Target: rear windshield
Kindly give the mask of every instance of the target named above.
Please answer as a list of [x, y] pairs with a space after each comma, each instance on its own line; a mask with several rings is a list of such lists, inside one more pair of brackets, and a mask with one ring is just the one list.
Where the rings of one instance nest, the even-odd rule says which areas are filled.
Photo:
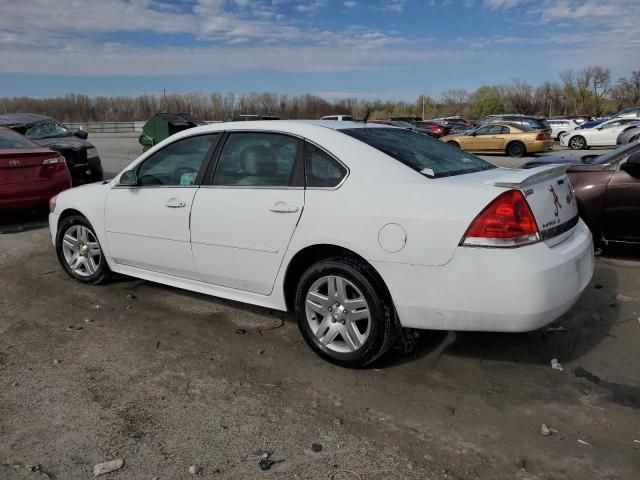
[[476, 172], [492, 169], [496, 167], [480, 158], [424, 134], [408, 130], [392, 128], [354, 128], [338, 130], [341, 132], [363, 142], [372, 147], [388, 155], [416, 171], [432, 178], [444, 177]]
[[8, 130], [0, 129], [0, 149], [10, 149], [33, 148], [39, 148], [39, 146], [27, 138], [22, 135], [12, 131]]

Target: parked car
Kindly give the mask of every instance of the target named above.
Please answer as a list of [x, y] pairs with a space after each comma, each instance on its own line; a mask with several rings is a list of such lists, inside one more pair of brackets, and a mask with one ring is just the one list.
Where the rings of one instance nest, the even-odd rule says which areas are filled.
[[524, 168], [538, 168], [545, 165], [562, 163], [569, 165], [567, 173], [574, 188], [580, 215], [592, 231], [594, 238], [606, 242], [640, 243], [640, 142], [636, 142], [619, 147], [613, 151], [603, 155], [585, 155], [579, 158], [566, 156], [556, 157], [541, 157], [526, 164]]
[[640, 126], [635, 126], [637, 127], [632, 127], [622, 131], [618, 136], [616, 141], [616, 145], [622, 145], [640, 140]]
[[353, 117], [350, 115], [328, 115], [330, 116], [325, 116], [320, 119], [322, 120], [345, 121], [353, 121]]
[[103, 180], [103, 169], [97, 149], [87, 140], [88, 134], [81, 130], [71, 130], [52, 118], [40, 115], [25, 113], [0, 115], [0, 126], [5, 126], [17, 132], [26, 136], [40, 145], [61, 153], [64, 157], [71, 174], [74, 185], [99, 181]]
[[452, 130], [451, 127], [439, 124], [435, 122], [429, 121], [419, 121], [415, 123], [415, 126], [421, 129], [430, 131], [435, 137], [439, 138], [443, 136], [450, 134]]
[[435, 138], [437, 137], [435, 133], [428, 129], [420, 127], [414, 124], [408, 122], [395, 120], [388, 120], [379, 119], [375, 120], [370, 120], [366, 123], [378, 124], [392, 126], [407, 129], [419, 133], [431, 136]]
[[549, 120], [572, 120], [579, 125], [581, 125], [594, 119], [590, 116], [586, 115], [566, 115], [564, 116], [554, 116], [549, 118]]
[[268, 115], [244, 114], [231, 117], [228, 121], [250, 121], [271, 120], [280, 120], [280, 117]]
[[535, 130], [523, 124], [518, 125], [510, 123], [491, 123], [465, 134], [444, 136], [440, 140], [444, 142], [474, 153], [504, 153], [513, 157], [521, 157], [528, 153], [537, 153], [552, 150], [553, 142], [548, 132], [543, 130]]
[[560, 144], [575, 150], [584, 149], [596, 146], [615, 146], [620, 133], [635, 126], [640, 125], [640, 119], [611, 119], [595, 127], [587, 129], [579, 129], [563, 134], [560, 139]]
[[161, 141], [180, 131], [198, 126], [207, 125], [204, 121], [197, 119], [190, 114], [182, 113], [158, 113], [145, 123], [142, 130], [142, 133], [139, 138], [139, 142], [143, 147], [143, 151], [145, 151]]
[[544, 117], [537, 117], [515, 114], [511, 115], [491, 115], [486, 118], [485, 124], [506, 122], [517, 125], [523, 125], [530, 128], [547, 132], [551, 135], [551, 128], [547, 121]]
[[589, 129], [597, 126], [608, 120], [608, 118], [603, 118], [599, 119], [595, 119], [588, 121], [582, 123], [579, 128], [582, 129]]
[[556, 140], [560, 140], [560, 136], [565, 133], [574, 130], [579, 127], [578, 123], [571, 119], [549, 119], [548, 123], [552, 130], [551, 137]]
[[46, 207], [50, 198], [62, 191], [71, 187], [71, 177], [64, 158], [61, 154], [38, 144], [18, 133], [4, 127], [0, 127], [0, 209], [12, 209]]
[[621, 111], [616, 114], [612, 117], [610, 118], [615, 119], [640, 119], [640, 107], [631, 107], [633, 108], [628, 108]]
[[578, 218], [576, 205], [564, 199], [572, 189], [562, 167], [553, 166], [527, 170], [500, 169], [479, 158], [424, 135], [404, 129], [366, 123], [326, 121], [306, 122], [283, 121], [215, 124], [179, 132], [141, 155], [112, 181], [63, 192], [51, 201], [50, 231], [61, 265], [72, 278], [88, 284], [102, 283], [113, 272], [274, 309], [294, 311], [304, 340], [321, 356], [344, 367], [360, 367], [371, 363], [402, 337], [400, 327], [443, 330], [528, 331], [545, 325], [568, 311], [591, 280], [594, 265], [592, 239], [587, 226]]

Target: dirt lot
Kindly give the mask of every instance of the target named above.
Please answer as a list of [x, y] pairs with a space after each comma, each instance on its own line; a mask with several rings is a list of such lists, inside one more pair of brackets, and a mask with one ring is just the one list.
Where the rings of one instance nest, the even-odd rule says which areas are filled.
[[[0, 480], [47, 478], [39, 472], [30, 472], [25, 466], [39, 464], [51, 479], [90, 479], [94, 464], [118, 458], [125, 460], [123, 468], [104, 477], [112, 479], [190, 479], [189, 466], [201, 467], [200, 478], [251, 479], [256, 478], [361, 480], [378, 479], [637, 479], [640, 468], [640, 251], [608, 251], [598, 258], [594, 280], [575, 308], [552, 326], [566, 330], [541, 330], [525, 334], [425, 333], [412, 356], [395, 352], [368, 370], [348, 371], [323, 362], [306, 347], [291, 315], [216, 299], [123, 277], [107, 286], [84, 287], [61, 272], [41, 215], [4, 215], [0, 222], [0, 361]], [[128, 153], [114, 147], [111, 153], [96, 140], [108, 170], [124, 166]], [[280, 462], [263, 472], [257, 465], [265, 450]], [[549, 363], [556, 357], [565, 370], [553, 370]], [[543, 422], [552, 430], [549, 437], [540, 433]], [[138, 151], [128, 140], [132, 159]]]

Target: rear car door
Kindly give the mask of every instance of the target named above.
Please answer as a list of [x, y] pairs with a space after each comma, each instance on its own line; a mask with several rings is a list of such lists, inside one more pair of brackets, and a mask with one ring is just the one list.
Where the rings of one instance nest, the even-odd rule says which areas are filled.
[[279, 133], [246, 131], [229, 133], [206, 183], [198, 191], [194, 200], [191, 218], [191, 237], [193, 256], [197, 270], [203, 281], [220, 286], [266, 295], [271, 293], [280, 266], [303, 209], [305, 194], [302, 156], [303, 141], [299, 138]]
[[604, 237], [609, 240], [640, 242], [640, 166], [626, 165], [625, 157], [609, 181], [605, 194], [604, 217]]
[[192, 203], [207, 164], [222, 134], [217, 132], [182, 138], [157, 151], [135, 167], [138, 183], [134, 186], [114, 185], [107, 198], [105, 208], [105, 224], [110, 256], [119, 264], [186, 278], [199, 279], [193, 261], [190, 243], [189, 220]]

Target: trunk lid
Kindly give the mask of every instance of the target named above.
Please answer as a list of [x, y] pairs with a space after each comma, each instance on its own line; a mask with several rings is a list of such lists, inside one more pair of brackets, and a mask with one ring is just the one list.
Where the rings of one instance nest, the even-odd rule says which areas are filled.
[[0, 185], [5, 185], [49, 180], [60, 167], [58, 163], [44, 164], [45, 160], [53, 160], [62, 156], [58, 153], [45, 148], [40, 148], [28, 149], [23, 148], [19, 149], [4, 149], [0, 150]]
[[572, 185], [566, 173], [567, 165], [551, 165], [538, 167], [525, 170], [505, 170], [494, 178], [483, 183], [500, 187], [520, 190], [525, 197], [536, 219], [542, 240], [550, 247], [560, 243], [569, 236], [578, 222], [578, 210]]

